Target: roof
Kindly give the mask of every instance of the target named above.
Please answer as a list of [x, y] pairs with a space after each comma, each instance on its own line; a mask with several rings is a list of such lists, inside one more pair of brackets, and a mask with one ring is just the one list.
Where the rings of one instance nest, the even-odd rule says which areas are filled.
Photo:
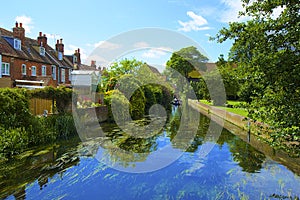
[[46, 49], [46, 53], [45, 56], [40, 55], [38, 42], [37, 40], [26, 37], [25, 38], [24, 42], [21, 47], [21, 50], [15, 50], [11, 44], [11, 41], [13, 41], [13, 32], [7, 30], [2, 28], [0, 28], [0, 53], [1, 51], [3, 56], [4, 55], [17, 58], [49, 64], [57, 65], [61, 67], [69, 68], [73, 68], [73, 65], [64, 55], [63, 60], [59, 60], [57, 54], [57, 53], [51, 46], [47, 45]]

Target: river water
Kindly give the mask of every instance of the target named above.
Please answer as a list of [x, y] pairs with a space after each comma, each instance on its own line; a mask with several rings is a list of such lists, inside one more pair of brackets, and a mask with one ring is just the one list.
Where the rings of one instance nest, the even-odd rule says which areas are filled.
[[[200, 114], [200, 122], [198, 130], [193, 133], [193, 137], [188, 146], [182, 144], [186, 143], [184, 136], [176, 139], [176, 132], [179, 126], [180, 111], [174, 110], [168, 123], [162, 130], [148, 138], [137, 138], [127, 134], [116, 125], [107, 123], [101, 124], [106, 137], [82, 142], [79, 137], [76, 137], [45, 146], [31, 149], [23, 153], [13, 160], [0, 164], [0, 199], [127, 199], [300, 199], [300, 177], [287, 167], [275, 161], [252, 146], [227, 130], [220, 127], [221, 133], [218, 138], [207, 140], [207, 136], [211, 122], [209, 118]], [[163, 149], [167, 155], [180, 152], [176, 158], [167, 164], [163, 161], [155, 160], [153, 165], [156, 170], [151, 170], [151, 157]], [[141, 173], [134, 173], [134, 169], [149, 161], [148, 169]], [[203, 147], [207, 144], [210, 148], [208, 153], [203, 155]], [[137, 121], [138, 124], [147, 123], [147, 119]], [[101, 159], [105, 155], [105, 159]]]

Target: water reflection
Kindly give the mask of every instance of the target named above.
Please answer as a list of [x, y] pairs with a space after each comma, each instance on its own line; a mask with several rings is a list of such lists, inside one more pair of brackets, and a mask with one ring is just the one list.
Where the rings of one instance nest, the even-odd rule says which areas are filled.
[[52, 177], [59, 172], [63, 176], [64, 170], [79, 163], [80, 161], [79, 157], [76, 150], [79, 143], [79, 138], [73, 138], [72, 141], [65, 141], [52, 145], [46, 147], [29, 150], [20, 155], [17, 159], [0, 165], [0, 198], [4, 198], [12, 194], [14, 195], [16, 199], [26, 199], [25, 186], [28, 184], [37, 180], [41, 190], [47, 185], [48, 179]]
[[[174, 108], [168, 124], [158, 133], [147, 138], [135, 138], [113, 124], [102, 124], [103, 135], [94, 140], [82, 142], [77, 138], [67, 142], [62, 142], [42, 148], [29, 150], [20, 156], [18, 160], [8, 162], [0, 165], [0, 198], [13, 197], [18, 199], [39, 198], [44, 195], [50, 198], [70, 197], [83, 198], [91, 198], [97, 195], [107, 199], [155, 198], [160, 199], [229, 199], [233, 198], [238, 199], [245, 198], [256, 199], [260, 197], [268, 199], [272, 198], [295, 197], [300, 194], [295, 188], [300, 188], [300, 178], [268, 158], [263, 154], [236, 136], [224, 129], [218, 139], [213, 137], [208, 138], [209, 131], [219, 130], [220, 126], [216, 123], [210, 128], [212, 121], [201, 114], [199, 121], [193, 121], [193, 112], [188, 113], [183, 119], [181, 108]], [[124, 168], [133, 168], [147, 161], [153, 154], [169, 147], [170, 155], [175, 151], [180, 151], [184, 154], [170, 166], [154, 172], [136, 175], [122, 172], [109, 168], [102, 163], [94, 159], [101, 152], [103, 159], [108, 157], [111, 162]], [[208, 144], [215, 145], [206, 157], [200, 157], [201, 148]], [[150, 122], [148, 118], [139, 121], [135, 121], [136, 125]], [[194, 133], [190, 126], [195, 126], [199, 129]], [[182, 129], [182, 119], [185, 123]]]

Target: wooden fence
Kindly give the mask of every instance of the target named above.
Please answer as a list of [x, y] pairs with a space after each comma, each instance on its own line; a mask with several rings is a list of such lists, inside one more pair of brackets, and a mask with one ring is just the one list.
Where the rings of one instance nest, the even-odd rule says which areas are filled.
[[30, 107], [29, 105], [30, 111], [33, 115], [42, 115], [44, 112], [44, 110], [47, 110], [49, 114], [50, 113], [52, 112], [52, 100], [39, 98], [32, 98], [30, 101]]

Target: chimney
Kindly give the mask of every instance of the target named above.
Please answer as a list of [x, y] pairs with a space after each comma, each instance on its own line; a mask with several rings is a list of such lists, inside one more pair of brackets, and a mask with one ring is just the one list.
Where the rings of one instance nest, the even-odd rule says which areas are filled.
[[96, 70], [96, 61], [95, 60], [91, 60], [91, 67], [94, 67]]
[[25, 30], [22, 26], [22, 23], [18, 24], [18, 22], [16, 22], [15, 27], [13, 29], [13, 34], [14, 38], [17, 38], [21, 40], [21, 44], [24, 45], [25, 39]]
[[56, 47], [56, 51], [61, 52], [63, 55], [64, 51], [64, 44], [62, 43], [62, 39], [58, 40], [57, 39]]
[[40, 46], [43, 46], [46, 50], [47, 48], [47, 38], [45, 34], [43, 36], [42, 32], [39, 32], [39, 35], [37, 39], [39, 47]]
[[77, 64], [80, 65], [81, 63], [80, 53], [80, 49], [78, 47], [77, 51], [76, 49], [74, 54], [77, 58]]

